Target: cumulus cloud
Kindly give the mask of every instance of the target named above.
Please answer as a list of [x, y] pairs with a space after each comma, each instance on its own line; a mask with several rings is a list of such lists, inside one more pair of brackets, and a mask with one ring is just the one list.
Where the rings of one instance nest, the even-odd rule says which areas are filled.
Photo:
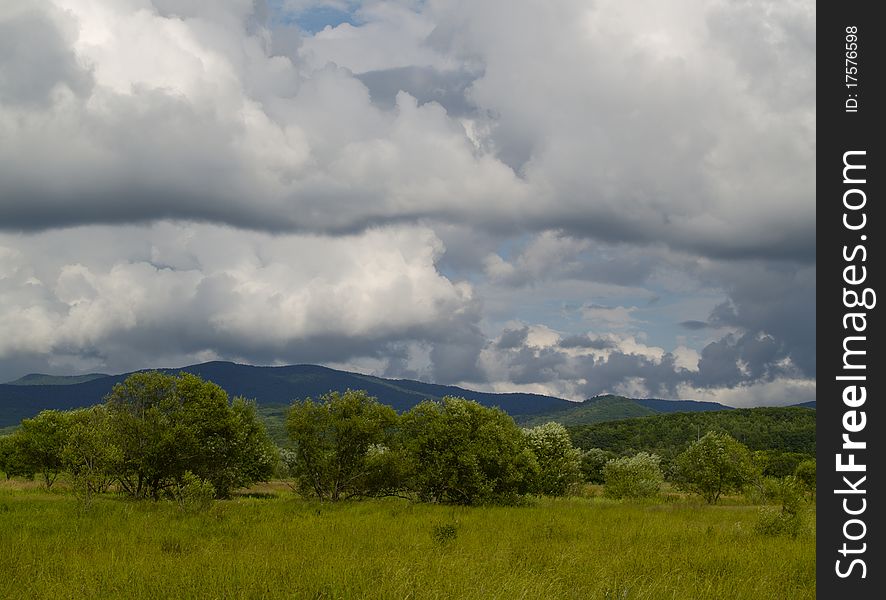
[[[343, 359], [364, 355], [383, 355], [389, 343], [409, 341], [455, 344], [474, 334], [477, 307], [469, 285], [450, 282], [433, 267], [442, 246], [430, 230], [400, 229], [373, 230], [357, 236], [327, 238], [312, 236], [270, 236], [205, 225], [159, 224], [149, 229], [96, 227], [31, 236], [0, 235], [0, 324], [5, 334], [0, 342], [0, 359], [18, 355], [88, 355], [97, 369], [132, 369], [154, 356], [174, 356], [243, 358], [258, 362]], [[451, 368], [445, 359], [434, 360], [439, 369]], [[104, 254], [107, 247], [115, 247], [114, 255]]]
[[[2, 46], [2, 95], [19, 98], [0, 113], [4, 144], [2, 222], [6, 228], [29, 229], [68, 224], [176, 218], [217, 221], [251, 228], [345, 232], [380, 223], [424, 218], [510, 229], [565, 229], [582, 238], [661, 243], [719, 255], [777, 254], [811, 259], [814, 95], [797, 95], [791, 103], [773, 101], [767, 86], [753, 84], [777, 67], [783, 81], [814, 83], [811, 61], [780, 62], [747, 59], [740, 43], [765, 25], [767, 35], [753, 44], [760, 56], [808, 53], [810, 9], [802, 2], [750, 13], [726, 4], [671, 3], [666, 11], [654, 2], [568, 2], [553, 8], [539, 4], [433, 2], [417, 7], [389, 2], [372, 2], [357, 9], [360, 24], [343, 23], [286, 45], [287, 31], [249, 0], [214, 3], [132, 0], [111, 3], [49, 0], [13, 3], [4, 9], [3, 24], [17, 33]], [[613, 62], [612, 46], [625, 58]]]
[[[754, 398], [807, 388], [815, 376], [814, 301], [815, 13], [809, 0], [581, 2], [533, 3], [448, 1], [254, 0], [7, 0], [0, 10], [0, 371], [124, 369], [224, 357], [264, 363], [303, 361], [363, 367], [377, 373], [580, 397], [606, 391], [686, 396], [702, 390], [746, 390]], [[323, 9], [339, 19], [314, 29], [300, 27]]]

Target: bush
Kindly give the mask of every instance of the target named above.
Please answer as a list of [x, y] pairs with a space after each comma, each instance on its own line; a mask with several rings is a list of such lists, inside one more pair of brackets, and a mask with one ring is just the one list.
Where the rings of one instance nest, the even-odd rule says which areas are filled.
[[816, 489], [816, 461], [813, 459], [802, 461], [797, 467], [794, 474], [808, 493], [810, 494], [810, 498], [814, 500]]
[[802, 482], [794, 476], [789, 476], [779, 479], [769, 478], [768, 486], [775, 500], [781, 503], [780, 509], [765, 508], [761, 510], [757, 523], [755, 527], [757, 532], [766, 535], [790, 535], [795, 538], [802, 530], [804, 525], [802, 497], [804, 491]]
[[617, 458], [617, 454], [611, 451], [605, 450], [598, 448], [592, 448], [582, 453], [581, 459], [581, 470], [584, 481], [595, 484], [600, 484], [604, 483], [603, 471], [607, 461]]
[[84, 509], [89, 507], [94, 495], [105, 492], [111, 484], [122, 460], [122, 451], [113, 443], [111, 426], [107, 410], [102, 406], [97, 406], [67, 413], [70, 422], [66, 445], [62, 449], [62, 457], [65, 468], [71, 475], [72, 489], [80, 500]]
[[764, 508], [760, 510], [757, 522], [754, 527], [756, 532], [762, 535], [771, 536], [788, 535], [792, 537], [797, 537], [802, 531], [804, 527], [804, 520], [801, 513], [791, 513], [776, 509], [770, 508]]
[[526, 437], [510, 416], [499, 409], [487, 408], [475, 402], [460, 398], [446, 397], [440, 402], [424, 401], [402, 416], [402, 445], [404, 452], [408, 488], [424, 501], [462, 504], [498, 503], [511, 504], [518, 502], [521, 496], [529, 492], [538, 472], [536, 458], [527, 444]]
[[175, 376], [157, 372], [140, 372], [132, 375], [113, 388], [106, 398], [106, 409], [110, 418], [114, 442], [123, 454], [116, 478], [122, 489], [131, 496], [157, 498], [178, 485], [187, 470], [212, 484], [217, 497], [227, 497], [233, 489], [268, 479], [273, 472], [276, 451], [255, 411], [254, 404], [239, 398], [230, 403], [227, 394], [220, 386], [185, 372]]
[[551, 422], [526, 430], [526, 436], [528, 444], [535, 456], [539, 470], [538, 475], [533, 486], [534, 493], [555, 496], [562, 496], [581, 480], [581, 452], [573, 447], [569, 434], [565, 427], [558, 423]]
[[216, 495], [216, 491], [213, 485], [208, 481], [201, 479], [190, 471], [186, 471], [173, 490], [173, 496], [182, 512], [193, 513], [205, 512], [211, 508]]
[[663, 476], [660, 468], [660, 458], [656, 455], [643, 452], [631, 457], [613, 459], [607, 462], [604, 468], [604, 495], [613, 498], [640, 498], [656, 496], [659, 492], [663, 480]]
[[287, 428], [293, 447], [284, 456], [298, 489], [304, 493], [311, 493], [320, 499], [334, 501], [357, 497], [382, 495], [390, 492], [393, 485], [390, 478], [395, 478], [397, 454], [391, 451], [398, 416], [391, 407], [381, 404], [364, 391], [347, 390], [343, 395], [335, 391], [324, 395], [316, 402], [310, 399], [295, 403], [290, 407], [287, 417]]
[[677, 457], [673, 467], [674, 482], [679, 489], [699, 494], [710, 504], [716, 503], [722, 494], [742, 491], [745, 485], [755, 479], [757, 475], [756, 466], [749, 449], [726, 433], [709, 432]]

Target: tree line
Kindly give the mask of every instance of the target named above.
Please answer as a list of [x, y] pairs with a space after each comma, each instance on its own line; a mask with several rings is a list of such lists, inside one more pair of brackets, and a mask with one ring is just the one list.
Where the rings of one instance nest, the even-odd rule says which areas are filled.
[[288, 410], [285, 425], [289, 443], [281, 449], [270, 439], [253, 403], [241, 398], [230, 399], [222, 388], [193, 374], [170, 375], [157, 372], [136, 373], [114, 387], [102, 405], [73, 411], [45, 411], [23, 422], [13, 434], [0, 438], [0, 469], [8, 476], [40, 477], [48, 489], [64, 471], [73, 489], [88, 502], [94, 495], [112, 489], [134, 498], [228, 497], [233, 490], [276, 477], [289, 480], [299, 493], [330, 501], [396, 495], [426, 502], [462, 504], [514, 503], [529, 495], [567, 495], [586, 482], [603, 484], [606, 495], [617, 498], [655, 496], [666, 478], [680, 489], [697, 494], [710, 503], [762, 480], [765, 455], [755, 454], [727, 433], [711, 431], [674, 457], [665, 469], [659, 456], [649, 452], [621, 453], [594, 447], [583, 451], [574, 446], [567, 429], [554, 422], [522, 430], [506, 412], [455, 396], [421, 403], [400, 415], [363, 391], [330, 392], [318, 398], [295, 401]]

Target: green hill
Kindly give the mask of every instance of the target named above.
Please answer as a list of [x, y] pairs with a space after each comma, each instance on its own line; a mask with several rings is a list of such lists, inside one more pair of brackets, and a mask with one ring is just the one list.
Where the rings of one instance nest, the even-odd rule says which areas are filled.
[[725, 431], [753, 450], [777, 450], [781, 452], [794, 452], [815, 455], [816, 411], [808, 408], [794, 407], [760, 408], [663, 414], [568, 427], [574, 444], [583, 449], [600, 448], [618, 453], [644, 451], [656, 453], [666, 459], [675, 456], [708, 431]]
[[526, 415], [515, 417], [522, 426], [531, 427], [552, 421], [567, 426], [581, 425], [668, 413], [730, 410], [730, 407], [714, 402], [703, 402], [683, 400], [637, 399], [608, 394], [598, 396], [557, 411], [536, 415]]
[[525, 427], [531, 427], [553, 421], [566, 426], [581, 425], [658, 414], [655, 410], [644, 406], [629, 398], [609, 395], [593, 398], [577, 404], [576, 406], [552, 413], [546, 413], [539, 415], [525, 415], [517, 420]]

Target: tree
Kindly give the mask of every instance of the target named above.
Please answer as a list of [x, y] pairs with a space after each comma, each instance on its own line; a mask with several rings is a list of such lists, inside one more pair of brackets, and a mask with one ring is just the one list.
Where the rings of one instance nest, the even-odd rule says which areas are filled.
[[618, 457], [616, 453], [598, 448], [592, 448], [582, 453], [581, 458], [581, 470], [584, 481], [596, 484], [604, 484], [604, 479], [603, 474], [606, 463], [611, 460]]
[[8, 435], [0, 436], [0, 471], [4, 471], [7, 481], [13, 477], [25, 477], [31, 479], [35, 476], [32, 466], [27, 464], [21, 452], [20, 436], [15, 434]]
[[538, 465], [538, 474], [533, 486], [536, 493], [558, 496], [565, 495], [570, 488], [581, 480], [581, 452], [573, 446], [568, 432], [562, 424], [550, 422], [525, 431], [528, 445], [534, 454]]
[[810, 495], [811, 499], [815, 499], [816, 485], [816, 461], [813, 459], [809, 459], [803, 461], [797, 465], [795, 472], [795, 476]]
[[71, 474], [73, 488], [85, 507], [89, 506], [94, 495], [106, 491], [118, 470], [123, 454], [113, 438], [113, 431], [108, 413], [104, 406], [96, 406], [68, 413], [69, 427], [67, 439], [62, 451], [62, 458], [65, 469]]
[[710, 504], [716, 503], [723, 493], [740, 492], [745, 485], [755, 478], [756, 472], [752, 455], [746, 447], [726, 433], [709, 432], [678, 456], [674, 464], [674, 482], [679, 489], [699, 494]]
[[347, 390], [344, 394], [330, 392], [320, 397], [317, 402], [310, 399], [293, 403], [287, 415], [286, 428], [293, 445], [287, 457], [291, 472], [301, 490], [309, 490], [319, 498], [334, 501], [354, 497], [379, 495], [393, 491], [386, 474], [394, 477], [396, 458], [392, 447], [398, 416], [392, 408], [382, 404], [362, 390]]
[[273, 471], [275, 456], [274, 447], [251, 405], [242, 399], [236, 399], [232, 404], [222, 387], [186, 372], [175, 376], [156, 372], [135, 373], [115, 386], [105, 400], [114, 436], [123, 454], [117, 478], [124, 491], [133, 496], [158, 498], [162, 494], [170, 492], [181, 483], [187, 470], [212, 485], [218, 498], [229, 496], [231, 489], [269, 478]]
[[470, 505], [487, 502], [513, 502], [521, 495], [527, 493], [538, 471], [537, 462], [522, 431], [506, 413], [496, 408], [489, 408], [462, 398], [446, 397], [439, 401], [425, 401], [415, 406], [401, 417], [403, 447], [407, 463], [408, 485], [422, 500]]
[[19, 429], [13, 435], [22, 468], [28, 472], [42, 474], [46, 489], [50, 488], [63, 468], [62, 450], [67, 440], [69, 421], [67, 414], [56, 410], [44, 410], [31, 419], [24, 419]]
[[605, 486], [604, 493], [607, 497], [616, 498], [640, 498], [657, 496], [664, 478], [660, 468], [660, 458], [656, 455], [642, 452], [630, 457], [622, 457], [610, 460], [606, 464], [603, 470], [603, 477]]

